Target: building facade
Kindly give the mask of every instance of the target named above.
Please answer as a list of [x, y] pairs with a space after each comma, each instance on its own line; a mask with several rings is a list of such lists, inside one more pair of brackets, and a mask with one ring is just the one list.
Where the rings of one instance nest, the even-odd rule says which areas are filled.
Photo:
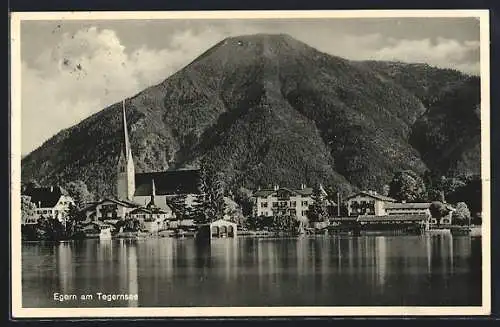
[[427, 202], [421, 203], [401, 203], [389, 202], [385, 204], [385, 210], [388, 215], [409, 214], [414, 215], [425, 215], [430, 216], [431, 214], [430, 209], [431, 203]]
[[346, 198], [348, 214], [350, 216], [366, 215], [383, 216], [387, 215], [386, 207], [386, 203], [394, 203], [397, 201], [395, 199], [379, 194], [373, 191], [363, 191], [350, 196]]
[[33, 187], [26, 190], [23, 195], [30, 197], [30, 201], [36, 206], [30, 219], [23, 223], [27, 224], [36, 224], [39, 218], [58, 219], [61, 223], [65, 224], [67, 219], [67, 214], [69, 211], [70, 206], [75, 205], [74, 200], [59, 186], [52, 186], [48, 187]]
[[300, 189], [292, 189], [276, 186], [272, 189], [260, 189], [254, 192], [255, 203], [254, 212], [254, 216], [259, 216], [272, 217], [281, 214], [286, 214], [300, 218], [307, 218], [307, 212], [312, 201], [312, 197], [313, 189], [302, 184]]

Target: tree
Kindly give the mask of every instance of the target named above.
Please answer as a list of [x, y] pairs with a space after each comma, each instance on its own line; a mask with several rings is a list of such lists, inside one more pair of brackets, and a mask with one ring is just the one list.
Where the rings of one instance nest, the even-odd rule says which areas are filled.
[[65, 184], [64, 189], [67, 191], [68, 195], [72, 197], [78, 207], [81, 207], [84, 203], [89, 202], [94, 200], [93, 194], [88, 190], [87, 186], [84, 182], [80, 180], [72, 181]]
[[322, 222], [328, 220], [328, 215], [326, 199], [322, 193], [319, 187], [315, 187], [313, 190], [312, 199], [312, 203], [309, 207], [307, 213], [307, 217], [310, 222]]
[[433, 201], [435, 202], [432, 202], [429, 208], [430, 212], [432, 217], [438, 219], [438, 220], [443, 217], [449, 213], [449, 211], [443, 203], [438, 201]]
[[85, 222], [86, 217], [83, 212], [80, 211], [76, 206], [77, 205], [70, 204], [68, 212], [66, 216], [66, 234], [71, 237], [73, 235], [77, 232], [79, 231], [79, 226], [84, 220]]
[[457, 224], [462, 225], [470, 223], [471, 215], [470, 211], [466, 203], [464, 202], [460, 202], [456, 204], [456, 209], [453, 213], [452, 216], [453, 222]]
[[389, 196], [390, 196], [400, 201], [414, 202], [423, 200], [426, 196], [426, 190], [425, 185], [422, 178], [414, 172], [410, 170], [407, 170], [396, 173], [389, 185]]
[[23, 222], [26, 222], [29, 218], [33, 217], [36, 208], [35, 204], [31, 202], [31, 197], [23, 195], [21, 197], [21, 218]]
[[58, 240], [65, 239], [66, 235], [64, 227], [60, 221], [51, 217], [47, 217], [41, 216], [38, 221], [37, 225], [39, 232], [41, 232], [40, 238], [48, 240]]
[[233, 192], [234, 201], [241, 207], [242, 213], [245, 217], [249, 217], [253, 214], [254, 204], [254, 198], [253, 200], [252, 195], [251, 191], [250, 191], [245, 188], [242, 187]]
[[200, 173], [199, 194], [196, 207], [197, 211], [197, 219], [195, 220], [197, 224], [209, 223], [223, 217], [225, 208], [224, 194], [225, 192], [225, 186], [222, 174], [216, 171], [216, 169], [208, 159], [204, 158], [201, 163]]

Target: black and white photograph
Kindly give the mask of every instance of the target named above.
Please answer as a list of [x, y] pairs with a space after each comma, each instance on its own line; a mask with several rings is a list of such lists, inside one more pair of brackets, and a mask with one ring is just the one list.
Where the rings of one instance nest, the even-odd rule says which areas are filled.
[[13, 13], [11, 23], [11, 175], [12, 317], [116, 317], [408, 315], [486, 315], [490, 313], [489, 19], [487, 10], [437, 10], [374, 11], [79, 12]]

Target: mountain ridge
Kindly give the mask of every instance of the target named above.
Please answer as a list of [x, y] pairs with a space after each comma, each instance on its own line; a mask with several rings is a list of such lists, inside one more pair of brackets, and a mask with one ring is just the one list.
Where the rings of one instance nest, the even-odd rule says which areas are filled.
[[[444, 106], [460, 93], [452, 90], [462, 87], [474, 93], [479, 80], [455, 71], [438, 69], [422, 64], [408, 64], [366, 61], [352, 61], [323, 53], [289, 36], [260, 34], [225, 38], [173, 75], [127, 99], [127, 118], [137, 172], [195, 167], [202, 157], [208, 156], [224, 174], [230, 187], [244, 186], [250, 188], [272, 183], [292, 186], [322, 182], [348, 193], [359, 188], [382, 189], [396, 170], [409, 169], [422, 173], [431, 167], [447, 166], [441, 171], [446, 174], [461, 162], [469, 160], [459, 171], [466, 174], [476, 172], [477, 141], [467, 146], [450, 131], [443, 134], [451, 136], [439, 146], [453, 148], [458, 141], [457, 152], [434, 162], [424, 155], [422, 145], [415, 141], [422, 130], [427, 133], [453, 115], [455, 122], [467, 125], [449, 109], [440, 115], [440, 106]], [[101, 196], [113, 194], [115, 174], [114, 163], [119, 153], [120, 103], [116, 103], [57, 134], [22, 160], [22, 181], [34, 179], [43, 183], [68, 181], [76, 178], [84, 180], [92, 191]], [[477, 139], [477, 126], [472, 126], [468, 129], [471, 139]], [[433, 126], [423, 122], [428, 115]], [[423, 147], [435, 146], [432, 142], [426, 142]], [[469, 102], [462, 110], [471, 110]], [[475, 96], [471, 103], [480, 101]]]

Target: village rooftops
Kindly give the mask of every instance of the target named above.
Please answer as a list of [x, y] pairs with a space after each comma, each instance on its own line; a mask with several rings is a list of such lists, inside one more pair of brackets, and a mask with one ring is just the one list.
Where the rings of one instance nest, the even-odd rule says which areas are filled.
[[136, 187], [134, 196], [150, 196], [152, 193], [152, 181], [154, 181], [155, 187], [155, 194], [159, 196], [162, 195], [175, 195], [196, 194], [200, 193], [198, 188], [200, 179], [200, 174], [199, 170], [176, 170], [174, 171], [152, 172], [135, 174], [135, 183]]
[[372, 197], [372, 198], [387, 202], [397, 202], [397, 200], [393, 198], [383, 195], [376, 193], [378, 192], [372, 191], [362, 191], [345, 198], [348, 200], [355, 197], [359, 196], [363, 196]]

